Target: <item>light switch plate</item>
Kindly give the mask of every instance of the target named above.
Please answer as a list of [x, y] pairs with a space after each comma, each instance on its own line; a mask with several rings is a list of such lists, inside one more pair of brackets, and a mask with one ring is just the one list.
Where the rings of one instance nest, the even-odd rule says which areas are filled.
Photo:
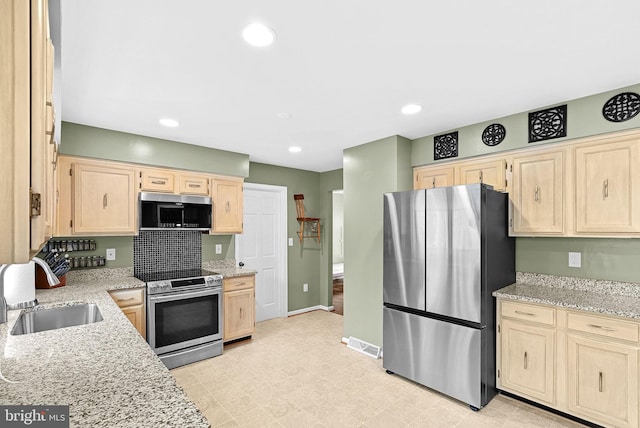
[[114, 248], [110, 248], [106, 249], [106, 260], [111, 261], [112, 261], [116, 260], [116, 249]]
[[569, 252], [568, 255], [568, 266], [571, 267], [580, 268], [581, 266], [581, 253], [579, 252]]
[[293, 246], [293, 238], [288, 238], [288, 246]]
[[222, 254], [222, 245], [220, 244], [216, 244], [215, 247], [215, 254]]

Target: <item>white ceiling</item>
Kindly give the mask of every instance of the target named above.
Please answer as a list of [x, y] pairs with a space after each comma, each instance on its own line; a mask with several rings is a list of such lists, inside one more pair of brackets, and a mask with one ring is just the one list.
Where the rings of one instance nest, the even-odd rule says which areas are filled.
[[[488, 0], [429, 1], [425, 0], [270, 0], [221, 1], [205, 0], [62, 0], [62, 118], [66, 121], [249, 154], [252, 161], [321, 172], [341, 168], [343, 149], [397, 134], [412, 139], [633, 84], [640, 83], [640, 52], [639, 0], [540, 0], [534, 1]], [[241, 38], [242, 26], [257, 20], [276, 30], [276, 44], [266, 48], [249, 47]], [[415, 116], [402, 116], [399, 108], [408, 103], [420, 103], [425, 109]], [[176, 129], [165, 128], [157, 123], [161, 117], [172, 117], [182, 124]], [[301, 146], [302, 153], [288, 153], [288, 146]], [[279, 119], [278, 113], [291, 113], [290, 119]]]

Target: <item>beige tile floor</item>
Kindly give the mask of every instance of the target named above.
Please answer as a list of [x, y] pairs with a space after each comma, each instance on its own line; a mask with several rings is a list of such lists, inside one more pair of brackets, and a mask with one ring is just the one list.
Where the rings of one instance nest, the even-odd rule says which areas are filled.
[[576, 427], [581, 425], [507, 397], [498, 396], [479, 412], [472, 412], [468, 406], [398, 376], [386, 374], [381, 361], [349, 349], [340, 342], [343, 332], [343, 316], [323, 311], [315, 311], [297, 316], [258, 323], [253, 339], [225, 348], [223, 355], [172, 370], [172, 374], [214, 427], [481, 427]]

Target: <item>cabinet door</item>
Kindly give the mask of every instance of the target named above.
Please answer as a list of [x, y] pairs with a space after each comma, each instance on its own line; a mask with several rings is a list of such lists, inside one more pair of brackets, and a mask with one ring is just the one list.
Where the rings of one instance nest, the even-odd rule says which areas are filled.
[[129, 320], [138, 331], [142, 337], [146, 339], [146, 329], [145, 314], [143, 305], [135, 305], [121, 308], [123, 313]]
[[174, 173], [168, 170], [152, 169], [144, 169], [140, 171], [140, 190], [144, 191], [148, 191], [170, 193], [174, 193]]
[[209, 188], [208, 186], [209, 180], [206, 176], [194, 175], [188, 175], [180, 174], [178, 177], [178, 192], [181, 194], [186, 194], [208, 196], [209, 194]]
[[414, 169], [414, 190], [450, 186], [454, 185], [454, 167], [420, 167]]
[[617, 344], [602, 342], [570, 334], [568, 338], [568, 362], [567, 366], [569, 405], [569, 409], [577, 414], [598, 420], [619, 427], [637, 427], [638, 421], [638, 353], [637, 349]]
[[556, 151], [535, 155], [513, 158], [512, 218], [514, 233], [559, 234], [564, 233], [564, 151]]
[[225, 292], [224, 293], [224, 341], [227, 341], [243, 337], [253, 335], [255, 328], [255, 303], [254, 288]]
[[135, 173], [133, 169], [121, 168], [78, 163], [73, 165], [73, 183], [74, 189], [73, 214], [73, 233], [78, 234], [135, 234], [136, 230], [135, 211]]
[[242, 233], [243, 223], [243, 179], [239, 178], [232, 178], [214, 177], [212, 181], [213, 217], [213, 233]]
[[528, 325], [506, 319], [501, 319], [501, 338], [500, 351], [501, 363], [500, 386], [520, 394], [551, 404], [555, 401], [554, 389], [555, 367], [554, 361], [555, 355], [555, 333], [552, 329]]
[[576, 214], [576, 233], [640, 232], [640, 175], [637, 170], [640, 166], [640, 140], [636, 140], [575, 148]]
[[506, 162], [502, 159], [486, 162], [476, 162], [459, 166], [459, 184], [465, 184], [484, 183], [493, 186], [494, 190], [498, 191], [502, 191], [506, 190]]

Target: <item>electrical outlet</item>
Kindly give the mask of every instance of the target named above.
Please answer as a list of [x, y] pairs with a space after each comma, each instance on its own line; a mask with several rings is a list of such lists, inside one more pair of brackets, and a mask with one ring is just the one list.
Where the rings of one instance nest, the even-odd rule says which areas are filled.
[[309, 284], [305, 283], [303, 285], [303, 292], [308, 292], [308, 285]]
[[107, 249], [106, 250], [106, 260], [112, 261], [116, 260], [116, 249], [114, 248], [109, 248]]
[[215, 254], [222, 254], [222, 245], [220, 244], [216, 244], [215, 247]]
[[568, 266], [571, 267], [580, 268], [581, 266], [581, 253], [579, 252], [569, 252], [568, 255]]
[[293, 246], [293, 238], [288, 238], [288, 246]]

